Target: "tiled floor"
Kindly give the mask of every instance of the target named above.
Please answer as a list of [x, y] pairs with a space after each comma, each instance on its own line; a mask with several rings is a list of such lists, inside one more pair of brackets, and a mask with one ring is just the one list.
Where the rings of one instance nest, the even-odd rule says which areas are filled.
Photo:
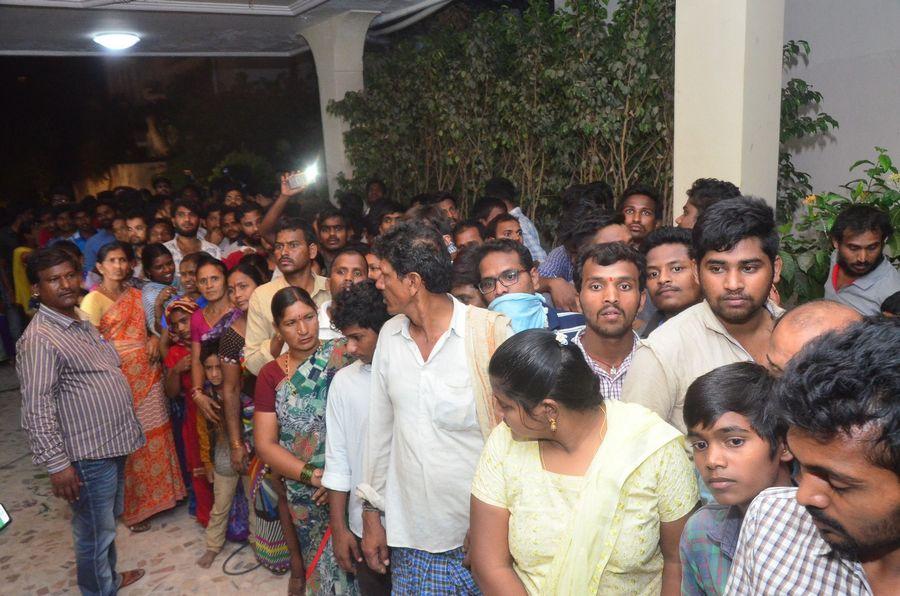
[[[20, 400], [14, 368], [9, 363], [0, 366], [0, 501], [11, 514], [13, 521], [0, 535], [0, 595], [77, 594], [69, 508], [64, 502], [53, 497], [46, 472], [32, 464], [25, 436], [20, 427]], [[147, 573], [139, 582], [121, 592], [125, 596], [162, 593], [187, 594], [286, 594], [288, 578], [274, 575], [261, 568], [236, 576], [226, 575], [221, 568], [225, 558], [239, 546], [229, 543], [209, 570], [197, 568], [195, 561], [205, 550], [203, 529], [189, 517], [185, 504], [152, 518], [152, 530], [134, 535], [120, 524], [117, 537], [119, 571], [143, 566]], [[229, 562], [228, 570], [233, 572], [252, 567], [255, 562], [248, 546]]]

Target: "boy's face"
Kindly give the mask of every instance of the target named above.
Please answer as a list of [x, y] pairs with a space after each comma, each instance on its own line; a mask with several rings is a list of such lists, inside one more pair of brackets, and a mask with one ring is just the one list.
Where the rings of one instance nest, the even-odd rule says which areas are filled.
[[371, 364], [375, 349], [378, 337], [378, 333], [371, 329], [361, 327], [358, 325], [352, 325], [341, 330], [347, 341], [347, 351], [353, 356], [360, 359], [365, 364]]
[[214, 354], [212, 354], [203, 361], [203, 365], [206, 378], [213, 387], [218, 387], [222, 384], [223, 378], [222, 370], [218, 356]]
[[190, 343], [190, 316], [185, 310], [173, 310], [167, 320], [168, 326], [171, 333], [182, 343]]
[[710, 427], [693, 427], [689, 429], [687, 439], [693, 450], [694, 462], [704, 482], [713, 494], [718, 503], [724, 505], [738, 505], [743, 511], [761, 491], [769, 487], [782, 485], [787, 473], [783, 465], [793, 458], [782, 443], [778, 445], [776, 455], [771, 457], [770, 445], [753, 430], [748, 419], [743, 415], [733, 412], [726, 412]]

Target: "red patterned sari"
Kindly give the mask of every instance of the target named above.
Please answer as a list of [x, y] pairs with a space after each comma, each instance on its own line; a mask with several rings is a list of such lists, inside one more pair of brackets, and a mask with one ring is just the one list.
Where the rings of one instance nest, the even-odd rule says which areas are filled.
[[121, 367], [132, 389], [134, 408], [146, 438], [146, 444], [127, 458], [125, 470], [125, 498], [123, 520], [128, 527], [137, 524], [160, 512], [174, 507], [177, 501], [185, 497], [186, 493], [179, 466], [162, 381], [162, 373], [159, 364], [151, 364], [146, 350], [147, 332], [140, 291], [129, 287], [101, 316], [98, 328], [102, 336], [113, 344], [121, 359]]

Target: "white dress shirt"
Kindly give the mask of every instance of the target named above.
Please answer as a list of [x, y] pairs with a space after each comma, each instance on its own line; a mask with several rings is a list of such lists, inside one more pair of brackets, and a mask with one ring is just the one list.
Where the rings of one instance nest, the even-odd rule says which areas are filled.
[[[176, 279], [180, 279], [180, 264], [183, 259], [184, 255], [178, 246], [176, 237], [171, 240], [164, 243], [164, 245], [171, 253], [175, 267], [175, 271]], [[201, 245], [199, 252], [205, 252], [216, 259], [220, 258], [220, 251], [218, 246], [200, 238]]]
[[366, 449], [361, 493], [374, 494], [383, 502], [388, 545], [442, 553], [462, 546], [469, 524], [469, 496], [475, 468], [484, 442], [476, 417], [475, 403], [464, 341], [467, 307], [452, 297], [453, 311], [449, 329], [438, 339], [426, 362], [409, 332], [410, 321], [405, 315], [398, 315], [387, 322], [380, 332], [372, 367], [372, 384]]
[[369, 412], [371, 380], [371, 365], [366, 365], [359, 360], [337, 372], [329, 387], [326, 409], [326, 441], [325, 468], [322, 480], [323, 486], [334, 491], [349, 492], [348, 505], [348, 520], [350, 530], [358, 537], [362, 537], [362, 504], [354, 489], [361, 482], [362, 476], [364, 445]]
[[318, 309], [319, 339], [323, 341], [342, 338], [342, 334], [338, 331], [332, 328], [330, 316], [328, 312], [333, 300], [329, 300], [321, 304]]

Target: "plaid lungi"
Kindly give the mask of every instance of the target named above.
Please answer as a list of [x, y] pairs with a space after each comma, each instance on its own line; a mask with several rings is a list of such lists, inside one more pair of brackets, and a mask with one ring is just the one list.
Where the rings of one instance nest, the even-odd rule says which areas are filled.
[[391, 548], [392, 594], [399, 595], [432, 596], [463, 595], [480, 596], [481, 593], [469, 571], [462, 566], [463, 554], [461, 547], [441, 553], [432, 553], [420, 550], [404, 548]]

